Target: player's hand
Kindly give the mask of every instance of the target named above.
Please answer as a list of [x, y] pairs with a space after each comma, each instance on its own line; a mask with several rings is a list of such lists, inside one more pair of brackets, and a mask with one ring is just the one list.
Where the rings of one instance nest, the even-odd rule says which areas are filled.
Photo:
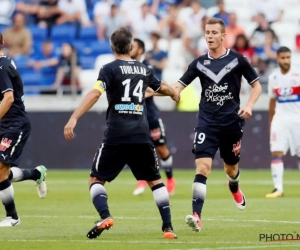
[[173, 95], [171, 97], [175, 102], [179, 102], [180, 98], [180, 94], [177, 90], [173, 90]]
[[74, 128], [75, 128], [77, 123], [77, 119], [71, 118], [68, 122], [64, 128], [64, 135], [66, 140], [72, 140], [74, 137]]
[[238, 113], [238, 114], [241, 118], [246, 119], [250, 118], [252, 115], [252, 108], [251, 108], [247, 106], [246, 106], [242, 108], [241, 108]]

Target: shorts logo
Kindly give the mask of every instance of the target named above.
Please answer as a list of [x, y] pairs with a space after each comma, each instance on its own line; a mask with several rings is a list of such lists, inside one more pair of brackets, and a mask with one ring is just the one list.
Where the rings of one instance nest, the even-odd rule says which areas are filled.
[[160, 128], [156, 128], [158, 129], [154, 129], [150, 131], [151, 138], [155, 141], [160, 139], [161, 137], [161, 132]]
[[235, 144], [233, 144], [233, 150], [232, 151], [235, 155], [236, 156], [240, 154], [241, 145], [241, 141], [239, 141]]
[[11, 142], [13, 141], [6, 138], [4, 138], [1, 140], [0, 147], [0, 151], [4, 151], [11, 146]]

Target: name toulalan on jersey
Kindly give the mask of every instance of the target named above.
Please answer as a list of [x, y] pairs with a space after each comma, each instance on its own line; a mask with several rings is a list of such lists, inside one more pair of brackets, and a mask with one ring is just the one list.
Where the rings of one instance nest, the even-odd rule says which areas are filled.
[[287, 116], [291, 119], [300, 121], [300, 74], [299, 70], [292, 68], [287, 74], [282, 74], [280, 69], [276, 69], [269, 77], [268, 87], [268, 91], [270, 98], [276, 98], [277, 102], [275, 112], [275, 116], [278, 115], [283, 116]]
[[119, 66], [122, 72], [122, 74], [140, 74], [146, 76], [146, 68], [137, 66]]

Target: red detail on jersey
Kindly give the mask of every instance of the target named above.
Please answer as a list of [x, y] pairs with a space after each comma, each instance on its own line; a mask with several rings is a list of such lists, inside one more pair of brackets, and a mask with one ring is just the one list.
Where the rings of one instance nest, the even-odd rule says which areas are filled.
[[276, 141], [277, 135], [276, 137], [276, 133], [273, 132], [271, 135], [271, 141]]
[[2, 138], [0, 145], [0, 151], [4, 151], [11, 146], [11, 142], [13, 141], [6, 138]]
[[155, 129], [150, 131], [151, 138], [155, 141], [155, 140], [159, 140], [161, 137], [161, 132], [160, 128]]
[[241, 141], [239, 141], [235, 144], [233, 144], [233, 150], [232, 153], [233, 151], [236, 157], [240, 152], [241, 146]]
[[292, 86], [290, 87], [286, 87], [276, 88], [274, 89], [276, 96], [280, 96], [295, 95], [300, 95], [300, 86]]

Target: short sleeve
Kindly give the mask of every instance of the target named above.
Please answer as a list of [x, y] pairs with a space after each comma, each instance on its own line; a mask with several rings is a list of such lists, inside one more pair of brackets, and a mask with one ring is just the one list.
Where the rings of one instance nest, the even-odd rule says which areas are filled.
[[194, 61], [189, 65], [187, 70], [179, 80], [178, 82], [185, 86], [188, 86], [198, 75], [198, 69], [197, 69], [195, 61]]
[[248, 82], [250, 85], [257, 81], [259, 78], [258, 74], [257, 73], [254, 69], [250, 64], [247, 58], [243, 56], [239, 58], [239, 59], [241, 66], [241, 70], [242, 74]]
[[274, 88], [274, 81], [276, 78], [277, 77], [273, 74], [271, 74], [270, 76], [269, 74], [268, 81], [268, 94], [269, 98], [273, 99], [276, 98], [276, 94]]
[[9, 91], [13, 91], [13, 86], [9, 76], [9, 70], [10, 70], [8, 66], [4, 65], [1, 67], [0, 65], [0, 89], [1, 93], [3, 93]]
[[161, 81], [155, 76], [150, 68], [147, 68], [147, 76], [149, 80], [149, 87], [153, 89], [156, 92], [160, 89], [161, 85]]
[[94, 85], [93, 89], [95, 89], [101, 92], [102, 93], [107, 90], [107, 86], [109, 86], [111, 79], [110, 75], [107, 68], [104, 66], [100, 69], [99, 74], [97, 81]]

